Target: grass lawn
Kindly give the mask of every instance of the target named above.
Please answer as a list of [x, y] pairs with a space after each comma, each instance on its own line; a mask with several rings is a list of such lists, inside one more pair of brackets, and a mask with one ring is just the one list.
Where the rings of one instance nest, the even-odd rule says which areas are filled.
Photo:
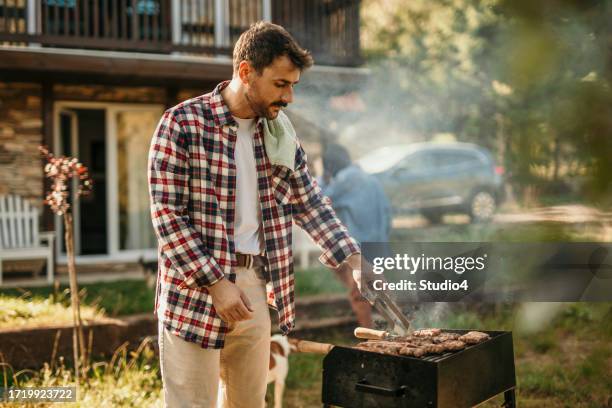
[[[145, 344], [139, 352], [132, 355], [126, 355], [125, 351], [119, 350], [113, 360], [95, 362], [89, 373], [89, 382], [80, 389], [80, 403], [65, 405], [79, 407], [109, 406], [116, 407], [142, 407], [161, 406], [161, 384], [158, 361], [149, 345]], [[62, 285], [57, 292], [51, 286], [28, 288], [0, 288], [0, 327], [33, 326], [50, 322], [71, 322], [70, 300], [68, 287]], [[82, 314], [84, 318], [93, 318], [97, 316], [116, 316], [152, 312], [154, 301], [154, 290], [146, 285], [145, 281], [126, 280], [122, 281], [79, 285], [82, 302]], [[303, 354], [291, 356], [292, 369], [288, 381], [288, 390], [286, 394], [287, 406], [315, 406], [320, 397], [319, 390], [321, 357]], [[74, 375], [59, 361], [38, 372], [23, 371], [16, 374], [9, 366], [2, 366], [0, 373], [0, 386], [12, 385], [29, 386], [47, 386], [72, 384]], [[299, 296], [326, 293], [344, 293], [345, 289], [332, 272], [323, 267], [296, 271], [296, 290]], [[31, 404], [32, 407], [51, 406], [51, 404]], [[328, 341], [339, 341], [332, 334]]]
[[[107, 282], [79, 285], [81, 301], [83, 305], [94, 307], [107, 316], [112, 317], [152, 311], [154, 303], [154, 293], [153, 289], [148, 288], [144, 280], [124, 280], [113, 282]], [[68, 285], [61, 285], [57, 293], [52, 286], [46, 286], [26, 288], [0, 288], [0, 295], [16, 297], [33, 301], [43, 301], [48, 299], [55, 303], [60, 303], [67, 308], [71, 305]]]
[[[550, 407], [603, 408], [612, 407], [612, 302], [603, 303], [541, 303], [476, 305], [452, 304], [423, 304], [414, 324], [418, 327], [434, 327], [513, 331], [519, 406], [530, 408]], [[129, 355], [120, 350], [114, 360], [95, 363], [89, 374], [89, 384], [82, 387], [80, 403], [71, 406], [89, 407], [96, 406], [136, 407], [161, 406], [161, 385], [157, 358], [146, 344], [139, 352]], [[427, 229], [395, 231], [393, 240], [430, 241], [555, 241], [598, 240], [583, 234], [579, 235], [570, 227], [552, 223], [507, 226], [493, 225], [462, 225], [444, 226]], [[81, 285], [83, 303], [103, 311], [110, 316], [152, 312], [154, 293], [143, 280]], [[288, 408], [320, 407], [322, 355], [294, 354], [290, 356], [290, 371], [283, 405]], [[7, 384], [38, 386], [69, 384], [73, 377], [58, 361], [53, 366], [37, 372], [14, 373], [4, 365], [0, 373]], [[339, 281], [324, 267], [295, 272], [298, 298], [310, 294], [346, 292]], [[50, 299], [69, 304], [64, 288], [54, 294], [51, 287], [22, 290], [0, 290], [1, 295], [44, 301]], [[340, 332], [331, 330], [317, 340], [337, 344], [354, 344], [355, 340]], [[501, 406], [501, 397], [482, 405], [489, 408]]]
[[[114, 317], [142, 313], [152, 313], [155, 295], [154, 288], [148, 288], [144, 280], [123, 280], [119, 281], [79, 285], [83, 305], [91, 306], [107, 316]], [[346, 291], [339, 280], [335, 278], [334, 273], [324, 267], [296, 270], [296, 291], [299, 297], [309, 295], [325, 293], [342, 293]], [[54, 304], [59, 303], [69, 308], [70, 302], [68, 286], [62, 285], [56, 294], [52, 286], [47, 286], [27, 288], [0, 288], [0, 296], [7, 298], [17, 298], [37, 304]], [[0, 326], [2, 323], [2, 308], [0, 304]]]
[[[437, 326], [451, 328], [500, 329], [513, 331], [517, 374], [519, 407], [552, 407], [601, 408], [609, 406], [612, 387], [612, 349], [612, 303], [533, 304], [462, 307], [458, 310], [437, 311], [440, 317]], [[98, 362], [90, 372], [89, 384], [82, 386], [80, 403], [67, 406], [89, 407], [95, 406], [138, 407], [160, 406], [161, 392], [158, 362], [151, 348], [145, 344], [141, 350], [130, 355], [120, 349], [110, 362]], [[292, 354], [284, 401], [285, 408], [320, 407], [322, 356], [309, 354]], [[21, 372], [14, 383], [24, 386], [42, 386], [70, 384], [72, 380], [71, 372], [56, 364], [54, 368], [48, 368], [35, 373]], [[317, 340], [337, 344], [351, 344], [356, 341], [338, 332], [331, 331]], [[542, 315], [545, 321], [536, 332], [529, 326], [530, 316]], [[483, 405], [488, 408], [499, 407], [503, 400], [499, 397]], [[11, 371], [5, 367], [4, 378], [11, 377]], [[548, 313], [542, 313], [542, 308], [548, 309]], [[270, 406], [272, 392], [269, 388]]]
[[[88, 372], [87, 381], [82, 381], [78, 391], [76, 403], [62, 403], [62, 406], [87, 408], [94, 407], [161, 407], [161, 382], [158, 361], [150, 342], [143, 342], [138, 350], [128, 354], [124, 348], [118, 349], [110, 361], [100, 361], [92, 363]], [[71, 386], [75, 385], [73, 373], [61, 360], [36, 372], [25, 370], [16, 373], [9, 367], [4, 366], [1, 371], [3, 386], [34, 387]], [[57, 403], [33, 403], [18, 405], [22, 407], [56, 407]], [[13, 407], [17, 405], [0, 403], [0, 406]]]
[[[50, 321], [56, 324], [71, 324], [73, 320], [71, 311], [63, 304], [53, 302], [51, 297], [30, 299], [22, 297], [16, 297], [0, 295], [0, 329], [17, 329], [21, 327], [26, 327], [41, 326], [48, 325]], [[92, 306], [84, 305], [81, 309], [81, 316], [82, 320], [95, 320], [103, 315], [99, 310]]]
[[[612, 389], [612, 318], [612, 303], [534, 303], [519, 305], [482, 305], [478, 307], [446, 304], [424, 305], [414, 324], [419, 327], [432, 326], [451, 328], [466, 328], [513, 331], [514, 337], [519, 402], [521, 407], [607, 407]], [[126, 355], [120, 351], [112, 362], [98, 362], [90, 374], [90, 383], [82, 389], [82, 401], [77, 406], [103, 406], [134, 407], [159, 405], [161, 384], [157, 359], [146, 346], [141, 352], [134, 355]], [[295, 354], [290, 356], [291, 367], [285, 394], [285, 407], [291, 408], [320, 406], [322, 355]], [[2, 378], [10, 384], [31, 385], [69, 384], [72, 376], [68, 370], [58, 368], [57, 367], [34, 373], [22, 372], [14, 379], [10, 367], [3, 367]], [[139, 282], [129, 281], [112, 284], [88, 285], [96, 288], [96, 294], [109, 293], [116, 299], [125, 299], [126, 305], [129, 294], [122, 290]], [[317, 340], [338, 344], [352, 344], [354, 339], [331, 331]], [[35, 316], [38, 307], [32, 302], [24, 302], [27, 312], [22, 309], [10, 318], [21, 319]], [[310, 273], [306, 281], [310, 283], [315, 276], [322, 278], [328, 271]], [[484, 406], [495, 407], [502, 403], [499, 398]], [[43, 292], [38, 294], [46, 304]]]

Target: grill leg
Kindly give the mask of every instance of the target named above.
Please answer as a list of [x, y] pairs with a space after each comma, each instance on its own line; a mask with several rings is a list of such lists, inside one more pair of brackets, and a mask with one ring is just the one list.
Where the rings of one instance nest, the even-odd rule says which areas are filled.
[[502, 406], [505, 408], [516, 408], [516, 401], [515, 388], [513, 388], [509, 390], [504, 392], [504, 403]]

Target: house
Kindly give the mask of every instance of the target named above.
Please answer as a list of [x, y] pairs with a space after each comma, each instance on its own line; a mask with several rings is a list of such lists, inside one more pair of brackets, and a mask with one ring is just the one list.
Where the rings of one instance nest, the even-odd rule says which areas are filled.
[[[284, 25], [305, 48], [312, 51], [317, 65], [304, 78], [312, 84], [323, 78], [332, 83], [341, 83], [344, 93], [347, 83], [358, 83], [362, 74], [359, 41], [359, 0], [6, 0], [0, 3], [0, 194], [18, 194], [40, 208], [42, 229], [56, 232], [56, 263], [60, 266], [66, 263], [62, 222], [42, 202], [49, 183], [43, 176], [41, 159], [37, 147], [46, 144], [55, 154], [77, 156], [89, 169], [94, 182], [94, 193], [78, 201], [74, 208], [75, 246], [78, 265], [116, 264], [134, 262], [140, 258], [155, 259], [157, 245], [150, 218], [146, 174], [147, 153], [151, 137], [163, 111], [181, 101], [208, 92], [220, 81], [231, 77], [231, 50], [240, 33], [257, 20], [268, 20]], [[298, 124], [300, 136], [313, 146], [325, 129], [300, 116], [299, 106], [290, 113]]]

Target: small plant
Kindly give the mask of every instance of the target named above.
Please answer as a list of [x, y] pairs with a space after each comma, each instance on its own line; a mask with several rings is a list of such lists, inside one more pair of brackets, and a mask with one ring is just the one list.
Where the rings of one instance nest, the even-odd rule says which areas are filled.
[[[56, 215], [63, 216], [65, 232], [64, 236], [68, 260], [68, 267], [70, 284], [71, 302], [73, 313], [73, 321], [74, 325], [73, 340], [75, 375], [78, 385], [79, 381], [79, 371], [81, 367], [81, 362], [85, 363], [87, 359], [87, 351], [83, 334], [79, 300], [79, 296], [74, 256], [73, 227], [70, 198], [69, 183], [76, 181], [77, 187], [76, 196], [90, 194], [93, 184], [86, 167], [75, 158], [71, 157], [55, 157], [45, 146], [40, 146], [39, 150], [47, 162], [44, 167], [44, 173], [46, 177], [51, 179], [51, 190], [46, 196], [44, 201]], [[84, 373], [87, 368], [83, 366]]]

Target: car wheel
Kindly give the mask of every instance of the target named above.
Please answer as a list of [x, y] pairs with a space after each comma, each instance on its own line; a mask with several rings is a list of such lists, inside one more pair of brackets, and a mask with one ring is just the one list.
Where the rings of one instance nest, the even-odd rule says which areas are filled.
[[475, 193], [472, 197], [470, 204], [469, 210], [471, 218], [473, 222], [485, 222], [490, 220], [493, 216], [496, 210], [496, 202], [495, 198], [491, 192], [482, 190]]
[[438, 224], [442, 223], [443, 213], [439, 211], [422, 211], [422, 215], [432, 224]]

